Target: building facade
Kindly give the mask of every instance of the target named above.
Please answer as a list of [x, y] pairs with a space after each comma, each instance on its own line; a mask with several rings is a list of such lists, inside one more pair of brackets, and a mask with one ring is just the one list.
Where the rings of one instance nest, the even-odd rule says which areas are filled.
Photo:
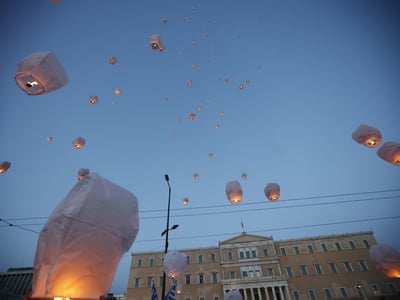
[[0, 272], [0, 300], [18, 300], [29, 293], [31, 291], [32, 287], [33, 272], [33, 268], [27, 267], [29, 268], [11, 268], [6, 271], [8, 272]]
[[[269, 237], [248, 234], [244, 232], [240, 235], [221, 242], [215, 247], [178, 250], [187, 256], [187, 264], [184, 272], [178, 280], [178, 286], [182, 291], [176, 295], [176, 300], [223, 300], [225, 293], [231, 290], [239, 290], [244, 300], [319, 300], [332, 299], [389, 300], [400, 299], [400, 278], [388, 278], [374, 266], [369, 256], [369, 248], [377, 242], [372, 231], [276, 241]], [[156, 286], [159, 298], [161, 296], [163, 275], [162, 262], [165, 253], [161, 252], [148, 252], [132, 253], [131, 265], [127, 290], [127, 300], [149, 300], [153, 281]], [[172, 284], [172, 280], [167, 279], [166, 293]]]

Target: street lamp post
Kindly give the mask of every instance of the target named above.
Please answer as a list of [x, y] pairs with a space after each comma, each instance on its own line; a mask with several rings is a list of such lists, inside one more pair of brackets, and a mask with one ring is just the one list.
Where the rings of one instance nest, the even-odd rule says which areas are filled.
[[[168, 251], [168, 240], [169, 230], [174, 230], [180, 226], [176, 224], [171, 227], [172, 228], [169, 227], [170, 207], [171, 189], [169, 181], [169, 177], [166, 173], [166, 175], [164, 175], [166, 181], [168, 185], [168, 199], [167, 218], [166, 228], [161, 234], [161, 236], [165, 235], [165, 248], [164, 253], [165, 255]], [[165, 296], [166, 276], [166, 274], [164, 270], [163, 272], [162, 292], [161, 300], [164, 300]]]

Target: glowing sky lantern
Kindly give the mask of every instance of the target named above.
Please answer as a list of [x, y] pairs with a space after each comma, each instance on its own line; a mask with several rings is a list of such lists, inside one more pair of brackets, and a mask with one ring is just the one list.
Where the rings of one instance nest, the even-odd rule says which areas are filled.
[[353, 140], [360, 144], [362, 144], [370, 148], [374, 148], [378, 146], [382, 141], [382, 136], [379, 130], [373, 127], [366, 125], [360, 125], [352, 134], [352, 136]]
[[240, 90], [243, 90], [244, 89], [244, 85], [242, 84], [240, 84], [239, 87]]
[[214, 127], [215, 129], [219, 129], [220, 125], [219, 127], [219, 124], [215, 124]]
[[80, 169], [79, 170], [77, 175], [77, 179], [80, 180], [81, 180], [90, 173], [90, 170], [86, 168], [82, 168]]
[[241, 178], [244, 180], [248, 179], [247, 178], [247, 174], [248, 173], [244, 172], [241, 174]]
[[90, 95], [89, 98], [89, 103], [92, 104], [97, 104], [98, 100], [98, 97], [94, 95]]
[[176, 288], [176, 292], [177, 294], [181, 294], [183, 290], [183, 288], [182, 284], [178, 283]]
[[194, 173], [193, 176], [194, 179], [197, 180], [199, 179], [199, 174], [198, 173]]
[[234, 181], [230, 181], [226, 184], [226, 188], [225, 190], [228, 200], [233, 204], [238, 204], [242, 202], [243, 192], [240, 183], [236, 180], [232, 180]]
[[370, 257], [372, 261], [375, 265], [377, 269], [381, 270], [385, 275], [391, 278], [400, 278], [400, 252], [388, 245], [378, 243], [372, 246], [369, 251]]
[[180, 277], [184, 271], [187, 261], [186, 255], [185, 254], [175, 250], [173, 251], [168, 251], [165, 255], [163, 261], [163, 269], [166, 275], [170, 278], [176, 279]]
[[64, 86], [68, 82], [68, 78], [61, 64], [53, 52], [39, 52], [38, 53], [34, 53], [26, 57], [18, 63], [15, 75], [15, 81], [20, 88], [29, 95], [38, 95], [56, 90]]
[[385, 142], [385, 143], [381, 145], [377, 152], [377, 155], [384, 160], [395, 165], [400, 166], [400, 145], [399, 143], [391, 142]]
[[190, 113], [188, 117], [190, 119], [188, 120], [194, 121], [196, 116], [194, 113]]
[[198, 111], [202, 111], [204, 107], [202, 105], [198, 105], [197, 108]]
[[53, 139], [53, 137], [51, 136], [49, 136], [45, 139], [49, 142], [51, 142]]
[[110, 56], [108, 60], [109, 64], [113, 65], [117, 63], [117, 58], [114, 56]]
[[73, 299], [98, 299], [108, 293], [116, 270], [123, 254], [130, 249], [136, 237], [139, 228], [138, 211], [138, 202], [136, 196], [127, 190], [115, 184], [95, 173], [90, 173], [85, 179], [77, 182], [68, 194], [56, 207], [50, 215], [39, 235], [34, 262], [33, 291], [32, 298], [47, 298], [61, 297]]
[[190, 86], [188, 87], [192, 86], [192, 80], [187, 80], [186, 82], [187, 86]]
[[122, 90], [118, 88], [116, 88], [114, 92], [115, 95], [119, 96], [122, 92]]
[[187, 205], [189, 202], [189, 200], [186, 196], [182, 201], [184, 205]]
[[162, 18], [161, 22], [162, 21], [165, 25], [168, 21], [168, 19], [167, 18]]
[[74, 140], [73, 140], [72, 144], [74, 149], [78, 150], [82, 148], [85, 144], [85, 139], [81, 137], [78, 137]]
[[224, 295], [224, 300], [242, 300], [242, 297], [239, 291], [235, 290], [232, 290], [228, 292]]
[[224, 114], [224, 111], [220, 111], [219, 114], [220, 116], [224, 116], [225, 112]]
[[214, 156], [214, 155], [211, 151], [208, 155], [209, 158], [213, 158]]
[[264, 191], [265, 195], [270, 201], [274, 202], [279, 200], [280, 194], [280, 188], [279, 184], [275, 183], [268, 183], [265, 188]]
[[4, 173], [10, 168], [11, 164], [11, 163], [7, 161], [2, 161], [4, 162], [0, 162], [0, 173]]
[[153, 50], [157, 50], [161, 52], [165, 49], [165, 48], [162, 42], [161, 41], [161, 37], [157, 34], [150, 36], [150, 45]]

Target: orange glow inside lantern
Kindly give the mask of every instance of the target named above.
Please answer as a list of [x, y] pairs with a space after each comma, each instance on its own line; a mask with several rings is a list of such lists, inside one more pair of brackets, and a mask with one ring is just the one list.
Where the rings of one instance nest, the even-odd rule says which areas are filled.
[[386, 142], [378, 149], [377, 154], [379, 157], [386, 161], [395, 165], [400, 166], [400, 145], [399, 143], [391, 142]]
[[10, 162], [6, 161], [2, 162], [0, 164], [0, 173], [4, 173], [10, 168], [11, 164]]
[[372, 127], [368, 125], [361, 125], [352, 133], [352, 137], [357, 143], [362, 144], [370, 148], [374, 148], [378, 146], [382, 141], [382, 136], [380, 132], [377, 128]]
[[114, 93], [116, 94], [114, 95], [118, 95], [117, 96], [121, 94], [122, 92], [122, 90], [118, 88], [116, 89], [115, 89]]
[[163, 269], [166, 275], [170, 278], [175, 279], [179, 278], [182, 274], [186, 265], [187, 261], [186, 259], [186, 255], [178, 251], [168, 251], [164, 257], [163, 262]]
[[73, 144], [73, 148], [77, 150], [81, 149], [84, 145], [85, 143], [85, 139], [81, 137], [79, 137], [75, 139], [72, 144]]
[[153, 35], [151, 36], [150, 37], [150, 45], [153, 50], [157, 50], [161, 52], [162, 51], [165, 49], [161, 41], [161, 39], [159, 35]]
[[189, 199], [186, 197], [185, 197], [182, 202], [183, 202], [184, 205], [187, 205], [189, 203]]
[[279, 200], [280, 194], [280, 188], [279, 184], [275, 183], [268, 183], [265, 188], [264, 191], [265, 195], [270, 201], [274, 202]]
[[94, 95], [90, 95], [92, 96], [89, 96], [89, 103], [92, 104], [97, 104], [98, 100], [98, 97]]
[[242, 202], [243, 194], [243, 192], [241, 186], [239, 182], [235, 180], [231, 181], [226, 184], [226, 193], [227, 197], [231, 204], [238, 204]]

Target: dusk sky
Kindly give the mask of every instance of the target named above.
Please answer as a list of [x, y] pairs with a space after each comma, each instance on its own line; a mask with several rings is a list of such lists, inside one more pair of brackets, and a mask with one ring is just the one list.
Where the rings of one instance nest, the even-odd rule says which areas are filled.
[[[265, 0], [243, 1], [214, 0], [170, 1], [87, 1], [9, 0], [0, 2], [0, 138], [0, 161], [11, 161], [11, 168], [0, 176], [0, 273], [16, 267], [32, 267], [38, 238], [46, 219], [77, 182], [77, 171], [86, 168], [129, 190], [138, 197], [140, 229], [131, 249], [122, 257], [110, 293], [126, 292], [131, 252], [163, 251], [165, 241], [160, 235], [166, 226], [168, 187], [163, 175], [169, 174], [171, 189], [171, 223], [180, 225], [169, 234], [169, 249], [217, 246], [219, 242], [246, 231], [251, 234], [270, 236], [277, 240], [346, 233], [372, 230], [378, 242], [400, 249], [400, 168], [381, 159], [374, 149], [356, 143], [351, 135], [362, 123], [381, 130], [383, 142], [400, 142], [400, 3], [396, 1], [275, 1]], [[69, 81], [63, 88], [41, 95], [29, 96], [18, 87], [14, 79], [17, 64], [28, 54], [53, 51], [66, 71]], [[230, 204], [225, 194], [225, 184], [238, 179], [243, 189], [243, 202], [237, 205]], [[269, 202], [264, 195], [264, 186], [275, 181], [281, 188], [280, 202]], [[150, 49], [149, 36], [159, 34], [166, 49], [161, 52]], [[72, 141], [79, 136], [85, 138], [87, 144], [80, 150], [73, 150]], [[98, 104], [89, 104], [89, 95], [98, 96]], [[114, 66], [108, 62], [110, 56], [118, 58]], [[186, 206], [181, 201], [186, 197], [190, 200]], [[191, 113], [195, 114], [195, 120], [188, 120]], [[123, 92], [119, 95], [114, 94], [117, 88]], [[240, 177], [245, 171], [247, 179]]]

